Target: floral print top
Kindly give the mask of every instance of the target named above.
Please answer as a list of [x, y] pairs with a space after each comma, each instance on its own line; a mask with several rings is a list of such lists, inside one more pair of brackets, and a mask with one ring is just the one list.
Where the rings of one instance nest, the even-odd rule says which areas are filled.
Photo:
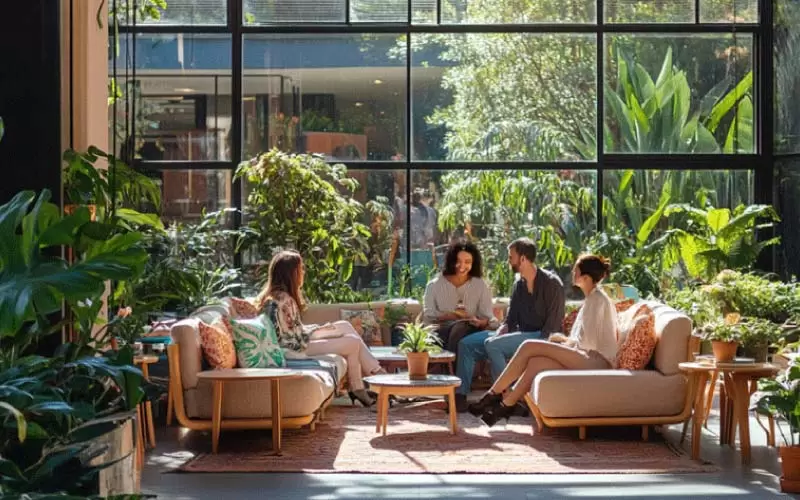
[[319, 325], [304, 325], [301, 320], [300, 310], [298, 304], [287, 292], [277, 292], [272, 299], [267, 301], [262, 312], [268, 315], [277, 331], [279, 345], [285, 349], [297, 352], [305, 352], [312, 333]]

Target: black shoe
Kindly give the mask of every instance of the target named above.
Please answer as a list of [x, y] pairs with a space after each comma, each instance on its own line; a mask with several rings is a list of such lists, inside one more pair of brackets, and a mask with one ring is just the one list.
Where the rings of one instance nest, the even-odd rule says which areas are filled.
[[357, 400], [363, 407], [370, 407], [375, 404], [375, 400], [369, 396], [365, 390], [361, 389], [361, 390], [347, 392], [352, 404], [355, 406]]
[[530, 412], [528, 407], [524, 402], [520, 401], [514, 406], [514, 410], [513, 415], [523, 417], [525, 418], [530, 417]]
[[495, 394], [487, 391], [478, 402], [470, 404], [467, 409], [474, 416], [479, 417], [483, 414], [486, 409], [499, 402], [502, 401], [502, 394]]
[[485, 410], [479, 419], [489, 427], [494, 426], [498, 421], [504, 418], [507, 422], [514, 413], [516, 405], [514, 406], [506, 406], [500, 401]]

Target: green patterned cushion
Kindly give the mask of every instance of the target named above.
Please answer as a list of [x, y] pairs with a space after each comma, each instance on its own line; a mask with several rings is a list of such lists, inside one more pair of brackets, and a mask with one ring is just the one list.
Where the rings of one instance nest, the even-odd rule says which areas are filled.
[[272, 368], [285, 366], [285, 359], [283, 349], [279, 346], [275, 328], [271, 321], [264, 314], [255, 318], [247, 319], [230, 318], [232, 330], [239, 366], [245, 368]]

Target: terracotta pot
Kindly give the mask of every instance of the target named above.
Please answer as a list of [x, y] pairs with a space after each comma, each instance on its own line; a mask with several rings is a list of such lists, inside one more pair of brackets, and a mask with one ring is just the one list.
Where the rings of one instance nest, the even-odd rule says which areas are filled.
[[800, 446], [783, 446], [779, 448], [781, 460], [782, 475], [780, 479], [781, 487], [781, 491], [789, 493], [800, 493]]
[[407, 362], [409, 377], [412, 380], [423, 380], [427, 379], [428, 366], [429, 360], [429, 353], [425, 352], [420, 353], [407, 353]]
[[[75, 212], [81, 205], [70, 204], [66, 204], [64, 207], [64, 211], [66, 215], [71, 215], [75, 213]], [[89, 210], [90, 216], [90, 220], [95, 221], [96, 219], [97, 205], [92, 204], [90, 205], [83, 205]]]
[[731, 341], [727, 342], [723, 341], [712, 341], [712, 348], [716, 362], [730, 362], [734, 360], [739, 342]]

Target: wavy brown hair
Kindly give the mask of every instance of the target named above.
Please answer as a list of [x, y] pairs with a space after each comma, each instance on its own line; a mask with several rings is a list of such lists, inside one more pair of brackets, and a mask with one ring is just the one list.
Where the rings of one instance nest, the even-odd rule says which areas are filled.
[[256, 300], [256, 304], [259, 310], [263, 309], [268, 300], [272, 299], [276, 293], [281, 292], [289, 294], [296, 302], [300, 310], [305, 309], [305, 303], [303, 299], [299, 284], [299, 274], [303, 261], [301, 256], [298, 252], [290, 250], [284, 250], [274, 255], [269, 265], [268, 278], [267, 282]]

